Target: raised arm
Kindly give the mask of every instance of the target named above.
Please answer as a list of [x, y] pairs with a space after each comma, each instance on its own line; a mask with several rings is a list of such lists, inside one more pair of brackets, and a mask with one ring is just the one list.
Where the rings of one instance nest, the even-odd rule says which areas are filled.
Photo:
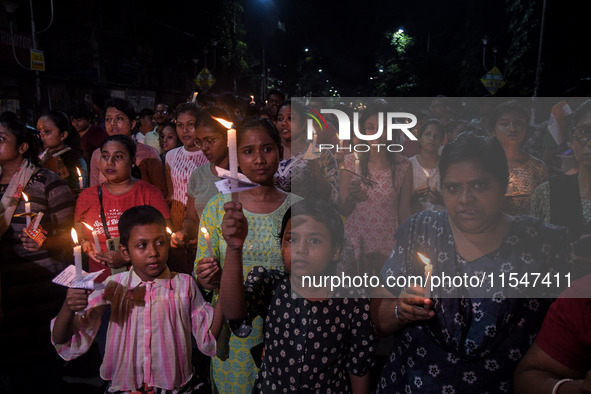
[[246, 307], [244, 293], [244, 283], [242, 259], [242, 252], [245, 239], [248, 233], [248, 222], [242, 210], [242, 205], [239, 203], [229, 202], [224, 205], [225, 214], [221, 224], [222, 235], [226, 241], [227, 245], [224, 268], [222, 275], [220, 289], [220, 296], [224, 301], [222, 304], [222, 311], [225, 318], [229, 320], [242, 320], [246, 315]]

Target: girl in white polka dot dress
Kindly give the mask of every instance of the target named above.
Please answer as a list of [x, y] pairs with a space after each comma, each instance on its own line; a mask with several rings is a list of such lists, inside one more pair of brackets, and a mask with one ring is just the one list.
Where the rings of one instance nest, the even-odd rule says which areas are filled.
[[314, 287], [303, 281], [304, 276], [335, 275], [344, 236], [343, 223], [335, 209], [325, 201], [303, 200], [294, 204], [284, 215], [280, 234], [282, 255], [286, 272], [260, 267], [253, 268], [244, 284], [242, 273], [242, 248], [249, 228], [240, 203], [227, 202], [224, 207], [226, 213], [222, 222], [222, 234], [228, 245], [220, 289], [223, 313], [236, 335], [248, 335], [249, 323], [257, 316], [263, 317], [265, 334], [263, 355], [257, 361], [263, 361], [252, 393], [301, 392], [334, 393], [369, 393], [370, 380], [369, 371], [374, 361], [374, 329], [369, 317], [369, 299], [342, 298], [342, 292], [328, 287]]

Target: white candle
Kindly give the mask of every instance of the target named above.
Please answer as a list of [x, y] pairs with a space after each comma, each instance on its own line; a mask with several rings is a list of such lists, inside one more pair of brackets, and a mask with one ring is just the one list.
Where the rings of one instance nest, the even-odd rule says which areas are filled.
[[76, 168], [78, 175], [78, 177], [79, 189], [83, 190], [82, 189], [84, 188], [83, 181], [83, 177], [82, 177], [80, 169], [77, 166]]
[[43, 212], [39, 212], [37, 215], [36, 219], [33, 226], [33, 231], [37, 230], [37, 229], [44, 214]]
[[221, 118], [211, 117], [217, 121], [221, 124], [228, 129], [227, 131], [229, 166], [230, 173], [230, 177], [236, 179], [238, 176], [237, 148], [236, 135], [236, 130], [232, 127], [232, 123]]
[[430, 281], [431, 283], [432, 269], [433, 267], [430, 261], [430, 259], [420, 253], [417, 253], [419, 257], [425, 265], [424, 271], [425, 279], [425, 298], [430, 298], [431, 296]]
[[315, 151], [317, 144], [317, 134], [315, 131], [313, 134], [312, 146]]
[[429, 190], [429, 179], [430, 175], [429, 171], [428, 171], [425, 169], [423, 169], [423, 171], [426, 177], [426, 186]]
[[82, 280], [82, 256], [81, 247], [78, 243], [78, 239], [77, 234], [74, 228], [72, 228], [71, 233], [72, 238], [76, 246], [74, 246], [74, 258], [76, 273], [76, 279], [77, 281]]
[[212, 246], [209, 233], [205, 227], [201, 227], [201, 231], [204, 235], [205, 240], [208, 247], [209, 253], [211, 258], [215, 257]]
[[191, 102], [194, 103], [196, 103], [198, 94], [199, 93], [195, 91], [193, 94]]
[[88, 228], [91, 231], [95, 247], [95, 251], [97, 252], [101, 252], [101, 248], [100, 243], [98, 237], [97, 231], [95, 231], [93, 227], [86, 223], [82, 222], [82, 224]]
[[29, 226], [31, 222], [31, 218], [29, 214], [31, 213], [31, 206], [27, 196], [24, 192], [21, 192], [23, 197], [25, 201], [25, 213], [27, 214], [25, 217], [26, 220], [26, 224], [27, 228]]
[[357, 152], [354, 153], [355, 158], [354, 171], [356, 174], [360, 174], [360, 161]]

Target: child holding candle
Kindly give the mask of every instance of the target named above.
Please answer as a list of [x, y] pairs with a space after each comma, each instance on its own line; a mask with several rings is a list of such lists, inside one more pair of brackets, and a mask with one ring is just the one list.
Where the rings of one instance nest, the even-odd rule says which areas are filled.
[[[111, 269], [124, 269], [127, 264], [117, 246], [115, 241], [119, 236], [117, 225], [120, 216], [127, 209], [137, 205], [151, 205], [158, 209], [169, 221], [170, 211], [162, 194], [156, 187], [132, 176], [132, 165], [135, 159], [136, 145], [130, 137], [123, 135], [112, 135], [105, 139], [101, 147], [100, 169], [106, 179], [105, 183], [85, 189], [80, 195], [77, 201], [75, 215], [77, 230], [82, 239], [81, 244], [83, 252], [89, 255], [89, 272], [105, 269], [104, 273], [99, 277], [98, 281], [102, 281], [111, 274]], [[92, 231], [83, 226], [81, 222], [86, 223], [96, 231], [100, 241], [101, 251], [97, 252], [92, 235]]]
[[183, 146], [170, 150], [165, 157], [166, 165], [165, 169], [168, 189], [168, 199], [171, 203], [172, 225], [173, 230], [178, 230], [182, 228], [184, 219], [187, 211], [187, 186], [188, 180], [193, 170], [207, 163], [207, 159], [202, 150], [202, 142], [197, 136], [196, 130], [205, 122], [209, 122], [209, 116], [200, 113], [200, 109], [195, 103], [184, 103], [178, 108], [176, 116], [176, 128], [177, 134]]
[[317, 200], [303, 200], [293, 204], [283, 218], [280, 234], [282, 259], [285, 265], [285, 271], [261, 267], [253, 267], [244, 283], [242, 259], [244, 240], [251, 229], [240, 204], [230, 202], [224, 205], [226, 212], [222, 222], [222, 234], [227, 244], [226, 256], [220, 291], [222, 297], [233, 301], [222, 305], [224, 315], [234, 328], [251, 327], [253, 319], [259, 316], [265, 319], [264, 356], [252, 393], [283, 392], [310, 392], [369, 393], [369, 370], [373, 363], [374, 343], [374, 331], [370, 319], [368, 299], [346, 298], [329, 287], [309, 287], [302, 283], [302, 276], [335, 275], [344, 239], [343, 222], [335, 208], [326, 202]]
[[81, 139], [76, 129], [72, 126], [69, 118], [63, 111], [53, 110], [43, 114], [38, 120], [37, 125], [44, 150], [41, 154], [41, 162], [43, 166], [57, 173], [67, 182], [71, 189], [79, 191], [88, 186], [88, 173], [86, 161], [84, 159], [84, 153], [81, 147]]
[[[6, 392], [18, 392], [23, 386], [23, 378], [30, 390], [38, 392], [58, 391], [61, 364], [54, 358], [54, 351], [48, 347], [47, 325], [52, 316], [59, 310], [60, 298], [63, 298], [63, 288], [50, 282], [54, 276], [72, 261], [72, 241], [70, 237], [74, 213], [74, 199], [68, 185], [56, 173], [39, 167], [39, 142], [36, 136], [21, 123], [16, 121], [0, 119], [0, 275], [2, 279], [1, 292], [2, 308], [4, 312], [3, 321], [0, 327], [0, 379]], [[26, 225], [23, 191], [28, 197], [32, 215], [43, 213], [39, 226], [46, 232], [47, 239], [40, 245], [23, 232]], [[31, 362], [35, 362], [35, 368], [31, 368]], [[36, 218], [32, 218], [33, 226]]]
[[[238, 162], [241, 171], [246, 177], [261, 186], [237, 193], [252, 230], [245, 241], [243, 260], [245, 277], [253, 266], [264, 264], [268, 267], [282, 270], [283, 266], [276, 239], [281, 219], [292, 203], [300, 198], [275, 188], [274, 175], [281, 157], [282, 149], [279, 133], [272, 122], [267, 119], [252, 118], [245, 121], [237, 128], [237, 140]], [[252, 334], [246, 338], [239, 338], [233, 335], [227, 340], [220, 339], [218, 346], [218, 355], [212, 359], [212, 370], [213, 380], [219, 393], [245, 393], [250, 392], [257, 373], [257, 369], [250, 352], [252, 347], [262, 342], [262, 320], [256, 319], [253, 324]], [[208, 203], [204, 209], [200, 224], [208, 230], [215, 255], [215, 259], [210, 257], [204, 234], [199, 234], [195, 268], [195, 274], [201, 287], [208, 290], [216, 290], [219, 286], [220, 269], [224, 264], [226, 245], [222, 237], [220, 228], [224, 214], [224, 204], [233, 198], [229, 194], [217, 194]], [[217, 301], [219, 292], [215, 291], [213, 301]]]
[[[208, 303], [204, 301], [193, 278], [189, 275], [172, 272], [167, 267], [169, 244], [166, 232], [166, 220], [158, 210], [150, 206], [143, 205], [131, 208], [122, 214], [118, 226], [121, 237], [121, 248], [124, 259], [132, 264], [130, 271], [111, 276], [105, 283], [105, 288], [91, 292], [80, 289], [68, 289], [68, 294], [61, 310], [51, 324], [52, 340], [60, 356], [67, 360], [76, 358], [88, 351], [99, 329], [103, 312], [110, 305], [111, 312], [108, 324], [108, 339], [105, 356], [101, 368], [101, 377], [110, 382], [106, 392], [144, 392], [171, 393], [192, 392], [198, 377], [194, 372], [191, 361], [191, 332], [200, 350], [211, 357], [215, 352], [215, 338], [221, 324], [221, 311], [214, 311]], [[81, 316], [75, 313], [83, 310]]]

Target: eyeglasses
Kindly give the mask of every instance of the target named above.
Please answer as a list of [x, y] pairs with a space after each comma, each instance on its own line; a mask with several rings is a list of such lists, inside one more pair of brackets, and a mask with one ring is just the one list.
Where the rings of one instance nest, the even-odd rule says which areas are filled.
[[591, 141], [591, 126], [580, 126], [574, 128], [573, 139], [580, 143], [585, 145]]
[[211, 139], [213, 138], [206, 137], [201, 140], [201, 144], [202, 146], [206, 146], [206, 145], [210, 147], [214, 145], [221, 137], [222, 136], [215, 138]]
[[169, 113], [169, 110], [165, 109], [161, 110], [155, 111], [155, 114], [163, 114], [165, 115]]

